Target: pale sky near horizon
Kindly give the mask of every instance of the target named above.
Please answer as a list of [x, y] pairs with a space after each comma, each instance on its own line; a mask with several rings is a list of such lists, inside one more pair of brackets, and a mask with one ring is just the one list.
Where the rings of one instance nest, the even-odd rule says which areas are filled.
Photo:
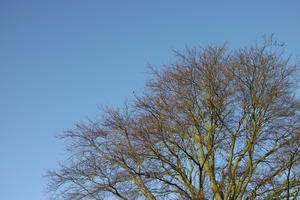
[[209, 43], [218, 44], [228, 41], [229, 47], [235, 48], [251, 44], [266, 34], [274, 33], [277, 40], [286, 43], [288, 53], [300, 57], [300, 2], [296, 0], [284, 1], [275, 0], [231, 1], [190, 1], [168, 0], [161, 1], [131, 0], [126, 1], [102, 0], [0, 0], [0, 159], [0, 200], [38, 200], [47, 199], [44, 189], [46, 181], [42, 176], [46, 169], [56, 169], [58, 161], [62, 161], [67, 157], [64, 152], [65, 142], [58, 140], [55, 136], [72, 127], [75, 123], [88, 118], [96, 118], [100, 117], [99, 106], [121, 106], [124, 100], [132, 98], [134, 91], [138, 93], [149, 76], [145, 73], [147, 64], [158, 66], [174, 61], [173, 49], [182, 49], [186, 46], [204, 46]]

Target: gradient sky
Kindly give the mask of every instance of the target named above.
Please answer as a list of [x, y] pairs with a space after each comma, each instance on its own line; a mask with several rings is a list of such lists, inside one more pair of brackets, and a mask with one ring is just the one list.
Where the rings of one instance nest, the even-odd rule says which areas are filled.
[[134, 91], [139, 92], [148, 76], [145, 72], [147, 63], [159, 66], [171, 62], [174, 58], [171, 49], [182, 49], [187, 45], [205, 45], [209, 43], [217, 44], [228, 41], [230, 47], [234, 48], [250, 44], [260, 39], [263, 34], [275, 33], [275, 39], [286, 43], [288, 52], [300, 56], [300, 0], [291, 1], [262, 0], [250, 1], [225, 1], [129, 0], [125, 1], [105, 0], [0, 0], [0, 168], [0, 200], [39, 200], [46, 199], [44, 188], [46, 180], [41, 177], [45, 170], [58, 168], [57, 162], [67, 157], [64, 151], [65, 143], [54, 137], [72, 127], [74, 123], [91, 118], [97, 118], [100, 114], [98, 107], [102, 105], [120, 106], [124, 100], [132, 98]]

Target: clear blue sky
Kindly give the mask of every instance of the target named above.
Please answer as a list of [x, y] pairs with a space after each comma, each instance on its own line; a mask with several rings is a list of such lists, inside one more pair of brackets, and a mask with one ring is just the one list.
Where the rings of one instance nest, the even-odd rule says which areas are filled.
[[173, 60], [171, 49], [182, 49], [187, 45], [203, 45], [228, 41], [230, 47], [237, 47], [249, 44], [258, 39], [265, 33], [275, 33], [276, 39], [287, 43], [288, 52], [300, 55], [300, 4], [299, 0], [289, 1], [276, 0], [236, 1], [193, 1], [159, 0], [155, 1], [143, 0], [105, 0], [0, 0], [0, 168], [0, 200], [39, 200], [46, 199], [43, 189], [45, 181], [42, 177], [44, 170], [57, 168], [57, 162], [65, 158], [64, 147], [65, 143], [54, 137], [66, 129], [72, 128], [73, 124], [88, 117], [93, 118], [99, 116], [99, 105], [120, 106], [124, 100], [132, 97], [132, 92], [141, 89], [148, 75], [144, 73], [148, 63], [159, 66]]

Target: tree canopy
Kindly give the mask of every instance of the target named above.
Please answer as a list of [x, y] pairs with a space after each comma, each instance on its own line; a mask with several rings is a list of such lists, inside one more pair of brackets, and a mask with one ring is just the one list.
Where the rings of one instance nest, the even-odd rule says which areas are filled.
[[300, 199], [300, 158], [299, 154], [300, 126], [300, 101], [296, 97], [298, 65], [291, 62], [282, 51], [283, 46], [268, 37], [262, 44], [257, 43], [249, 47], [231, 50], [224, 45], [201, 48], [188, 48], [182, 52], [176, 52], [177, 61], [159, 69], [151, 69], [152, 78], [147, 83], [143, 94], [135, 96], [134, 100], [125, 104], [123, 108], [115, 109], [104, 109], [103, 119], [79, 123], [72, 129], [65, 132], [62, 137], [69, 141], [70, 159], [57, 170], [49, 171], [47, 175], [49, 179], [49, 190], [54, 193], [56, 199], [77, 200], [81, 199], [86, 200], [118, 199], [129, 200], [137, 199], [160, 200], [164, 199], [219, 200], [241, 200]]

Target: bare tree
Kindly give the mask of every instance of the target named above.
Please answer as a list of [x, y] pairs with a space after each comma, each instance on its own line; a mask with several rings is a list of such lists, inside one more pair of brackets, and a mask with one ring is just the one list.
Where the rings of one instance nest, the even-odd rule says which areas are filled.
[[160, 70], [152, 70], [153, 78], [148, 82], [144, 94], [136, 97], [135, 101], [125, 105], [123, 109], [106, 109], [103, 120], [77, 124], [75, 128], [66, 132], [62, 137], [70, 140], [69, 152], [71, 161], [61, 165], [59, 171], [48, 171], [49, 189], [59, 197], [66, 200], [87, 199], [122, 199], [126, 200], [139, 199], [182, 199], [203, 200], [207, 199], [226, 200], [241, 200], [300, 199], [300, 158], [299, 154], [300, 124], [300, 101], [295, 97], [297, 65], [291, 64], [281, 51], [282, 47], [268, 37], [262, 45], [256, 44], [252, 47], [230, 51], [224, 46], [209, 46], [201, 49], [191, 48], [182, 53], [176, 52], [177, 61]]

